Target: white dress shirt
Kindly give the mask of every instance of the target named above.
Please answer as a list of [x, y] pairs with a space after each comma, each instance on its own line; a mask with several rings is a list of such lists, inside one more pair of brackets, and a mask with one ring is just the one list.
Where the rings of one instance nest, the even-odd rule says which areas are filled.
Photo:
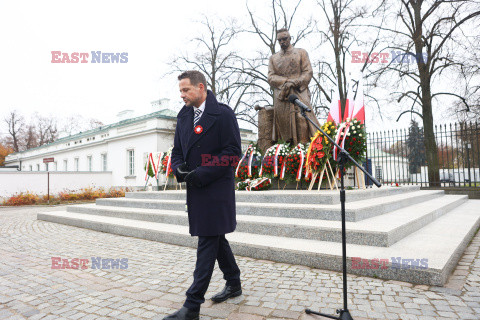
[[194, 106], [193, 109], [194, 107], [194, 112], [195, 114], [195, 110], [199, 109], [201, 111], [200, 116], [203, 114], [205, 107], [206, 99], [198, 108]]

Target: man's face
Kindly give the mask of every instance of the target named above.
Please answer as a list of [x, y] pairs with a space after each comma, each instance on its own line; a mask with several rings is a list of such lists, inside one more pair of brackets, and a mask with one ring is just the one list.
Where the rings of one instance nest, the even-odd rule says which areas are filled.
[[181, 96], [186, 106], [190, 107], [194, 106], [199, 107], [203, 101], [204, 94], [205, 94], [204, 86], [201, 82], [197, 85], [192, 85], [190, 79], [187, 78], [180, 80], [179, 85]]
[[281, 32], [277, 34], [277, 40], [283, 50], [286, 50], [290, 45], [291, 38], [289, 33], [287, 32]]

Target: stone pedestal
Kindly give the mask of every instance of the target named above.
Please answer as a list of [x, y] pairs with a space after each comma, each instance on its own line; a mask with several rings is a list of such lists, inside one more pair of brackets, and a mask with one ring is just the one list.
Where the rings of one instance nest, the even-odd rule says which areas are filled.
[[261, 108], [258, 113], [258, 146], [263, 155], [267, 149], [274, 144], [273, 140], [273, 122], [274, 112], [273, 108], [269, 109], [265, 108]]

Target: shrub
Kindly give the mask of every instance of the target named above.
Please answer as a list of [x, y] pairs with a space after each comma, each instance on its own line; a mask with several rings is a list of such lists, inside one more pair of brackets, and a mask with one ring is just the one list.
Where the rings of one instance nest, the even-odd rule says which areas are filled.
[[103, 188], [95, 189], [91, 187], [86, 188], [80, 189], [80, 191], [78, 194], [79, 199], [84, 200], [93, 200], [98, 198], [102, 198], [106, 197], [106, 194]]
[[35, 204], [39, 201], [39, 197], [33, 193], [27, 192], [26, 193], [22, 193], [16, 194], [4, 201], [3, 205], [11, 206], [15, 206], [30, 205]]
[[[83, 200], [94, 200], [98, 198], [106, 198], [125, 197], [125, 192], [131, 190], [128, 188], [111, 188], [107, 191], [103, 188], [96, 189], [91, 187], [83, 188], [77, 191], [65, 190], [55, 195], [50, 195], [50, 202], [61, 203], [78, 201]], [[16, 194], [3, 201], [2, 205], [9, 206], [13, 206], [30, 205], [46, 203], [48, 202], [48, 195], [43, 195], [39, 196], [30, 192]]]
[[[50, 195], [50, 199], [49, 197], [50, 202], [55, 201], [59, 202], [58, 201], [60, 200], [58, 196], [52, 195]], [[48, 201], [48, 195], [43, 195], [41, 198], [41, 203], [47, 203]]]
[[129, 190], [128, 189], [127, 187], [125, 190], [121, 188], [122, 189], [110, 188], [106, 196], [108, 198], [123, 197], [125, 196], [125, 192]]

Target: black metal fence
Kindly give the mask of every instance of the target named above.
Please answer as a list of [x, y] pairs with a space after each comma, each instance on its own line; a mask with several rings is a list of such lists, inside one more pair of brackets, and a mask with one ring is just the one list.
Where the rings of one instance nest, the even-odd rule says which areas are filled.
[[424, 139], [423, 128], [418, 127], [415, 123], [407, 129], [369, 133], [367, 144], [367, 164], [373, 175], [384, 184], [418, 184], [422, 186], [459, 187], [473, 187], [480, 188], [480, 131], [477, 123], [461, 123], [438, 125], [434, 129], [436, 145], [432, 153], [437, 156], [439, 165], [438, 174], [435, 175], [435, 181], [429, 181], [427, 154]]

